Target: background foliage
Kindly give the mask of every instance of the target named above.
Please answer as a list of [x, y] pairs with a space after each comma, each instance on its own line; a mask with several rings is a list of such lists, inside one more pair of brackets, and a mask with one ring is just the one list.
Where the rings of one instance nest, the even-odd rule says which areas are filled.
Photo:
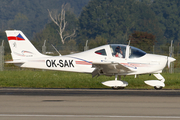
[[[108, 43], [126, 43], [126, 39], [127, 40], [129, 35], [134, 31], [142, 31], [149, 32], [155, 34], [159, 39], [161, 35], [163, 37], [162, 32], [155, 14], [150, 7], [146, 3], [135, 0], [104, 0], [93, 0], [89, 2], [89, 3], [83, 10], [79, 18], [79, 31], [78, 36], [87, 36], [85, 37], [91, 38], [95, 38], [99, 35], [107, 39], [108, 39]], [[82, 37], [79, 38], [78, 41], [82, 42]]]
[[[18, 0], [0, 0], [1, 4], [0, 5], [0, 41], [5, 38], [3, 31], [7, 29], [19, 29], [23, 31], [29, 39], [31, 39], [35, 45], [39, 45], [39, 50], [43, 44], [44, 40], [47, 40], [47, 44], [52, 44], [56, 46], [55, 47], [63, 45], [62, 44], [57, 31], [57, 26], [50, 20], [47, 9], [60, 12], [62, 3], [68, 3], [66, 10], [66, 20], [68, 23], [64, 34], [72, 32], [72, 29], [76, 29], [76, 36], [72, 38], [67, 39], [66, 44], [67, 46], [70, 42], [74, 46], [78, 46], [80, 50], [83, 50], [86, 40], [89, 40], [89, 44], [90, 48], [104, 44], [111, 43], [120, 43], [127, 44], [127, 40], [130, 39], [129, 36], [133, 36], [137, 31], [146, 33], [155, 36], [155, 40], [149, 39], [144, 44], [141, 40], [143, 46], [144, 45], [152, 42], [149, 41], [156, 41], [154, 45], [168, 45], [173, 38], [176, 45], [178, 45], [180, 41], [180, 6], [179, 8], [180, 2], [179, 0], [50, 0], [28, 0], [24, 1]], [[102, 38], [103, 42], [98, 41]]]
[[67, 10], [71, 11], [77, 16], [79, 16], [82, 10], [82, 6], [83, 7], [87, 4], [89, 0], [0, 0], [0, 30], [3, 31], [7, 29], [19, 29], [23, 31], [28, 37], [28, 38], [32, 39], [35, 33], [41, 32], [40, 31], [44, 28], [47, 23], [51, 22], [47, 9], [56, 11], [60, 12], [61, 8], [61, 5], [64, 3], [68, 3], [67, 8]]

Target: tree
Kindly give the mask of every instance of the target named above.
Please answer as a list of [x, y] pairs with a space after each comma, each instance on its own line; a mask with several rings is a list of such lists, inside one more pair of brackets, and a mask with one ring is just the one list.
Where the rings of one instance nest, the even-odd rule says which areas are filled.
[[24, 25], [26, 24], [27, 26], [29, 19], [28, 21], [28, 17], [25, 15], [21, 13], [16, 13], [18, 14], [14, 16], [16, 17], [12, 20], [10, 20], [7, 22], [9, 23], [7, 24], [13, 28], [17, 28], [15, 29], [21, 28], [21, 31], [27, 32], [25, 31], [26, 27]]
[[[67, 10], [70, 11], [75, 14], [75, 18], [79, 16], [81, 11], [82, 11], [82, 7], [83, 7], [90, 1], [88, 0], [0, 0], [0, 30], [3, 31], [7, 30], [8, 29], [17, 29], [23, 31], [31, 41], [35, 34], [45, 28], [46, 24], [50, 23], [50, 19], [47, 9], [52, 10], [56, 9], [56, 10], [60, 11], [61, 9], [61, 5], [64, 3], [69, 3], [67, 6]], [[24, 18], [22, 17], [25, 16]], [[27, 16], [27, 20], [26, 18]]]
[[163, 36], [165, 36], [165, 39], [168, 39], [169, 44], [171, 40], [174, 40], [178, 42], [178, 41], [180, 38], [180, 26], [179, 28], [180, 24], [180, 1], [178, 0], [154, 0], [153, 4], [151, 6], [152, 9], [155, 13], [158, 19], [158, 21], [163, 31]]
[[90, 49], [93, 48], [103, 45], [107, 44], [107, 39], [100, 37], [102, 36], [98, 36], [94, 39], [90, 39], [90, 40], [88, 45]]
[[[46, 41], [46, 45], [50, 47], [51, 48], [52, 48], [51, 44], [52, 44], [58, 49], [62, 48], [59, 46], [62, 46], [62, 43], [60, 40], [61, 39], [59, 35], [58, 33], [57, 35], [57, 31], [58, 27], [54, 22], [51, 22], [47, 24], [43, 30], [38, 33], [37, 32], [32, 40], [37, 42], [39, 46], [35, 46], [38, 47], [41, 51], [41, 47], [43, 44], [45, 39]], [[70, 11], [66, 11], [66, 21], [67, 19], [66, 31], [64, 32], [71, 33], [72, 31], [72, 29], [77, 27], [77, 19], [75, 15], [76, 14], [71, 13]], [[70, 38], [66, 39], [66, 40], [65, 44], [63, 44], [64, 45], [66, 45], [74, 38]]]
[[61, 13], [57, 14], [56, 12], [53, 18], [52, 11], [49, 11], [49, 9], [48, 9], [49, 15], [52, 21], [57, 25], [59, 29], [58, 32], [62, 42], [64, 44], [66, 39], [70, 37], [73, 37], [75, 35], [75, 31], [77, 30], [73, 29], [73, 33], [71, 34], [68, 33], [64, 34], [63, 33], [65, 30], [67, 23], [67, 21], [65, 19], [65, 8], [67, 4], [62, 4], [62, 8]]
[[131, 40], [131, 45], [139, 48], [145, 51], [151, 51], [153, 47], [157, 41], [156, 42], [156, 37], [151, 33], [144, 32], [140, 31], [136, 31], [129, 36], [129, 40]]
[[[93, 0], [89, 2], [89, 3], [83, 10], [79, 18], [79, 28], [77, 37], [79, 43], [83, 43], [82, 40], [82, 36], [87, 36], [88, 39], [94, 38], [95, 40], [96, 36], [100, 36], [107, 39], [108, 43], [126, 43], [126, 39], [127, 40], [129, 35], [134, 31], [140, 31], [149, 32], [155, 34], [158, 38], [162, 37], [162, 32], [155, 14], [149, 6], [148, 4], [135, 0]], [[81, 39], [78, 38], [79, 36]]]

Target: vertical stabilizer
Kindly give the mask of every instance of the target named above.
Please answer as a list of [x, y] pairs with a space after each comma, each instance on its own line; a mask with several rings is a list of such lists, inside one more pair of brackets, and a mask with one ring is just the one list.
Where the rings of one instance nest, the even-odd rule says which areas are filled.
[[11, 49], [11, 53], [13, 60], [16, 60], [30, 58], [34, 58], [38, 57], [43, 56], [32, 44], [22, 32], [18, 30], [7, 30], [5, 31], [8, 39], [9, 44]]

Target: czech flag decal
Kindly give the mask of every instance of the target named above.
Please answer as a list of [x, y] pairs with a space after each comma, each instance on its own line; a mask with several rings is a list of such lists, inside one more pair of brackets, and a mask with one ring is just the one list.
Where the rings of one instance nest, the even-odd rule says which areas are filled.
[[23, 35], [19, 34], [16, 36], [10, 36], [9, 35], [8, 40], [16, 40], [20, 41], [25, 40], [22, 36]]

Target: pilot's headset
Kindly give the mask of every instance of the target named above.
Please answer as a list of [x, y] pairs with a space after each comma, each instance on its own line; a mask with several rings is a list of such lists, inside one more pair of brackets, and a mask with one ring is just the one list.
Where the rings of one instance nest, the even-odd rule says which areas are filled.
[[115, 50], [116, 54], [117, 52], [120, 53], [120, 48], [121, 50], [120, 46], [117, 46]]

